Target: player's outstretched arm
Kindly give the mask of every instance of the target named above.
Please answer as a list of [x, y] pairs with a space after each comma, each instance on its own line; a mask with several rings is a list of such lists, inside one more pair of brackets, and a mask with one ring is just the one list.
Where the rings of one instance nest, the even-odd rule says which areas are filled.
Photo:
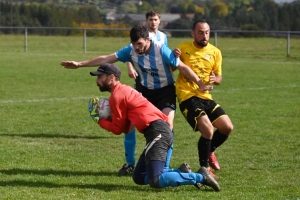
[[76, 69], [80, 66], [78, 66], [78, 62], [74, 61], [63, 61], [62, 60], [61, 65], [68, 69]]
[[109, 55], [105, 55], [96, 57], [88, 60], [76, 62], [77, 61], [63, 61], [62, 60], [61, 65], [68, 69], [76, 69], [80, 67], [85, 67], [100, 66], [101, 64], [108, 63], [113, 63], [118, 61], [116, 56], [115, 54], [111, 54]]

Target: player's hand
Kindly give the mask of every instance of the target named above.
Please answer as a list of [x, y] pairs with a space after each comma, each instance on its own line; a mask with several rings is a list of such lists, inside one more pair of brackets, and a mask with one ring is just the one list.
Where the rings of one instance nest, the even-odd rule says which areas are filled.
[[213, 90], [213, 86], [209, 85], [205, 85], [201, 80], [199, 80], [198, 85], [200, 89], [201, 92], [209, 91]]
[[90, 98], [88, 101], [88, 110], [90, 114], [90, 116], [93, 120], [93, 122], [94, 120], [97, 124], [100, 119], [101, 119], [99, 115], [99, 109], [98, 111], [99, 107], [98, 104], [99, 98], [97, 97], [95, 98]]
[[210, 76], [210, 83], [214, 83], [216, 79], [216, 77], [213, 71], [211, 71]]
[[68, 69], [75, 69], [79, 68], [79, 63], [75, 61], [63, 61], [62, 60], [61, 65]]
[[177, 48], [176, 47], [173, 51], [174, 54], [176, 58], [180, 57], [181, 53], [181, 50]]
[[201, 92], [209, 91], [213, 90], [213, 86], [209, 85], [203, 85], [205, 86], [201, 86], [200, 89]]
[[138, 74], [131, 66], [131, 69], [128, 68], [128, 75], [131, 79], [132, 78], [136, 79], [138, 75]]
[[127, 64], [128, 72], [128, 76], [131, 78], [137, 79], [135, 78], [139, 75], [138, 74], [133, 67], [131, 63], [127, 62], [129, 63], [125, 63]]

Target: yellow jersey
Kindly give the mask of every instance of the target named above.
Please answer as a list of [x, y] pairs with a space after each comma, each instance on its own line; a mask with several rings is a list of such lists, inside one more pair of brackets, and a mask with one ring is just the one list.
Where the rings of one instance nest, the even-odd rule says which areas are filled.
[[[182, 43], [177, 47], [181, 50], [180, 60], [185, 64], [191, 68], [201, 80], [204, 84], [209, 85], [210, 83], [210, 73], [213, 71], [215, 75], [222, 75], [222, 58], [221, 51], [216, 47], [208, 43], [206, 47], [202, 48], [198, 48], [194, 45], [193, 41], [186, 42]], [[193, 96], [196, 96], [200, 98], [208, 100], [212, 100], [212, 96], [209, 91], [201, 92], [197, 84], [192, 81], [181, 72], [180, 71], [176, 81], [176, 93], [179, 103], [183, 101], [188, 99]]]

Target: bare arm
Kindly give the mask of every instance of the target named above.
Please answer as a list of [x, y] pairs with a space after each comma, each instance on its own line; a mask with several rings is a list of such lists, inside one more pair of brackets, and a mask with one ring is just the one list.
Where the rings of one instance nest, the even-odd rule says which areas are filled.
[[[173, 51], [173, 55], [174, 54], [176, 58], [180, 57], [181, 53], [181, 50], [179, 48], [175, 48]], [[171, 66], [171, 70], [173, 71], [177, 70], [177, 67], [175, 67]]]
[[207, 90], [212, 90], [213, 88], [213, 86], [209, 85], [205, 85], [200, 79], [194, 72], [191, 68], [186, 65], [181, 61], [179, 61], [178, 68], [180, 71], [193, 81], [199, 86], [201, 92], [203, 92]]
[[126, 62], [126, 63], [128, 70], [128, 76], [131, 78], [137, 79], [135, 78], [139, 75], [137, 73], [130, 62]]
[[113, 63], [119, 61], [114, 53], [113, 54], [100, 56], [88, 60], [82, 61], [77, 62], [75, 61], [62, 61], [61, 64], [63, 66], [66, 68], [71, 69], [76, 69], [80, 67], [85, 67], [98, 66], [105, 63]]

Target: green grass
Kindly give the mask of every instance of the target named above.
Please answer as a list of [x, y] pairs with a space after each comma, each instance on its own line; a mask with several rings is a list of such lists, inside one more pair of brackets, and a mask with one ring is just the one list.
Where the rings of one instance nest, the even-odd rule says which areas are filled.
[[[28, 52], [24, 52], [23, 36], [8, 36], [0, 35], [0, 117], [0, 199], [158, 199], [276, 199], [293, 200], [300, 199], [299, 183], [300, 149], [299, 121], [300, 117], [300, 40], [291, 39], [291, 56], [287, 59], [285, 39], [264, 38], [248, 39], [240, 39], [218, 38], [218, 46], [223, 52], [223, 83], [212, 91], [215, 100], [222, 106], [232, 119], [235, 128], [228, 141], [221, 146], [216, 152], [222, 170], [217, 173], [222, 190], [219, 194], [207, 189], [199, 192], [192, 186], [187, 186], [158, 190], [145, 186], [135, 185], [130, 177], [117, 177], [117, 171], [124, 162], [123, 149], [123, 135], [116, 136], [98, 127], [89, 117], [87, 109], [87, 98], [97, 96], [108, 96], [110, 93], [100, 93], [95, 84], [95, 80], [88, 72], [96, 68], [86, 68], [74, 70], [66, 70], [58, 64], [63, 60], [79, 60], [88, 59], [100, 54], [110, 54], [130, 42], [127, 38], [87, 38], [87, 54], [82, 53], [82, 37], [51, 37], [29, 36]], [[198, 169], [197, 153], [196, 149], [199, 133], [193, 132], [178, 110], [175, 120], [175, 146], [171, 166], [176, 167], [186, 160], [194, 169]], [[145, 143], [142, 135], [137, 133], [137, 142], [136, 159], [141, 152]], [[122, 82], [133, 85], [133, 81], [128, 78], [125, 65], [117, 62], [123, 71]], [[189, 39], [177, 39], [169, 38], [170, 47], [174, 48], [178, 44]]]

